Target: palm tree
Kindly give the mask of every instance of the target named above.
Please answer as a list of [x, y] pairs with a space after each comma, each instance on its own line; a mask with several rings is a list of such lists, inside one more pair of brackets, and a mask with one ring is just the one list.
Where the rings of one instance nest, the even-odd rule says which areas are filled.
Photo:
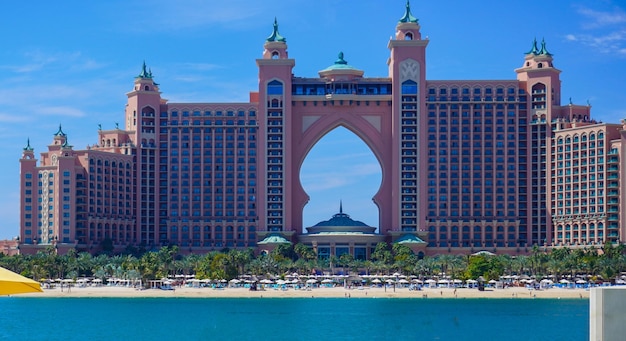
[[77, 267], [79, 276], [89, 276], [92, 274], [93, 264], [92, 257], [90, 253], [84, 252], [82, 252], [78, 254], [77, 259]]
[[413, 268], [413, 272], [418, 275], [421, 279], [425, 277], [431, 277], [438, 267], [437, 261], [432, 257], [425, 257], [417, 262]]
[[513, 274], [522, 275], [527, 274], [528, 269], [529, 271], [529, 266], [530, 262], [529, 257], [524, 255], [519, 255], [512, 258], [511, 271], [512, 269]]

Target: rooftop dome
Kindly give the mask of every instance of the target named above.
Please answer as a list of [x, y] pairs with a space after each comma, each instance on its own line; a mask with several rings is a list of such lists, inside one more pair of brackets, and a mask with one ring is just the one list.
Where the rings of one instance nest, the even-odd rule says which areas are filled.
[[372, 227], [362, 222], [351, 219], [348, 214], [343, 213], [342, 205], [340, 202], [340, 210], [338, 214], [333, 215], [331, 219], [317, 223], [313, 226], [307, 228], [308, 233], [313, 234], [343, 234], [347, 233], [354, 234], [370, 234], [375, 233], [376, 227]]
[[348, 63], [344, 58], [343, 52], [340, 52], [337, 59], [334, 64], [319, 72], [320, 77], [330, 79], [334, 79], [339, 76], [354, 78], [354, 77], [358, 78], [362, 77], [364, 72], [361, 70], [357, 69], [350, 65]]
[[361, 221], [356, 221], [351, 219], [349, 215], [343, 212], [342, 208], [342, 204], [340, 202], [340, 210], [338, 214], [333, 215], [331, 219], [329, 220], [319, 222], [313, 226], [332, 226], [336, 227], [347, 226], [369, 226]]

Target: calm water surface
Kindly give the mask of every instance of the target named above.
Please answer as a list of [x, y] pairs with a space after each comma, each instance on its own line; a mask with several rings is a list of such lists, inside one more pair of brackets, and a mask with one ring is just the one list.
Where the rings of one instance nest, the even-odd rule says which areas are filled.
[[310, 298], [246, 298], [230, 299], [208, 298], [42, 298], [0, 297], [0, 340], [214, 340], [379, 340], [383, 339], [428, 340], [587, 340], [589, 333], [589, 301], [584, 299], [446, 299]]

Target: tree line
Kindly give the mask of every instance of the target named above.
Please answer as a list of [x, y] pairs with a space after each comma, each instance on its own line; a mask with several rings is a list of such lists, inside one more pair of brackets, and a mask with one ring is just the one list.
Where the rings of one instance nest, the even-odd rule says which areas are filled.
[[512, 256], [483, 254], [467, 255], [455, 255], [449, 254], [420, 258], [406, 245], [382, 243], [377, 244], [371, 255], [371, 260], [359, 260], [346, 253], [339, 257], [319, 258], [311, 247], [301, 244], [281, 244], [267, 254], [256, 255], [253, 249], [228, 249], [201, 254], [182, 255], [177, 246], [169, 246], [139, 254], [125, 253], [113, 255], [106, 254], [94, 255], [72, 249], [64, 255], [57, 255], [55, 247], [50, 247], [33, 255], [0, 255], [0, 266], [36, 280], [57, 279], [99, 278], [103, 280], [111, 278], [146, 281], [182, 275], [194, 275], [196, 279], [229, 280], [246, 274], [260, 278], [271, 277], [281, 278], [292, 273], [307, 275], [312, 273], [387, 275], [395, 273], [422, 278], [428, 278], [445, 276], [454, 279], [475, 279], [481, 276], [486, 280], [497, 279], [505, 275], [524, 275], [538, 279], [549, 276], [558, 279], [568, 276], [584, 276], [593, 280], [614, 281], [626, 268], [626, 246], [608, 243], [599, 248], [557, 248], [545, 250], [535, 246], [529, 255]]

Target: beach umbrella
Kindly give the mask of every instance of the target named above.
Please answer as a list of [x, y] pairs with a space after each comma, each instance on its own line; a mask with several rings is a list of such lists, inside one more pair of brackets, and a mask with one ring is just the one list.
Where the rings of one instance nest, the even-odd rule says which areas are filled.
[[7, 295], [23, 293], [38, 292], [43, 292], [40, 283], [33, 280], [20, 275], [4, 268], [0, 267], [0, 295]]

